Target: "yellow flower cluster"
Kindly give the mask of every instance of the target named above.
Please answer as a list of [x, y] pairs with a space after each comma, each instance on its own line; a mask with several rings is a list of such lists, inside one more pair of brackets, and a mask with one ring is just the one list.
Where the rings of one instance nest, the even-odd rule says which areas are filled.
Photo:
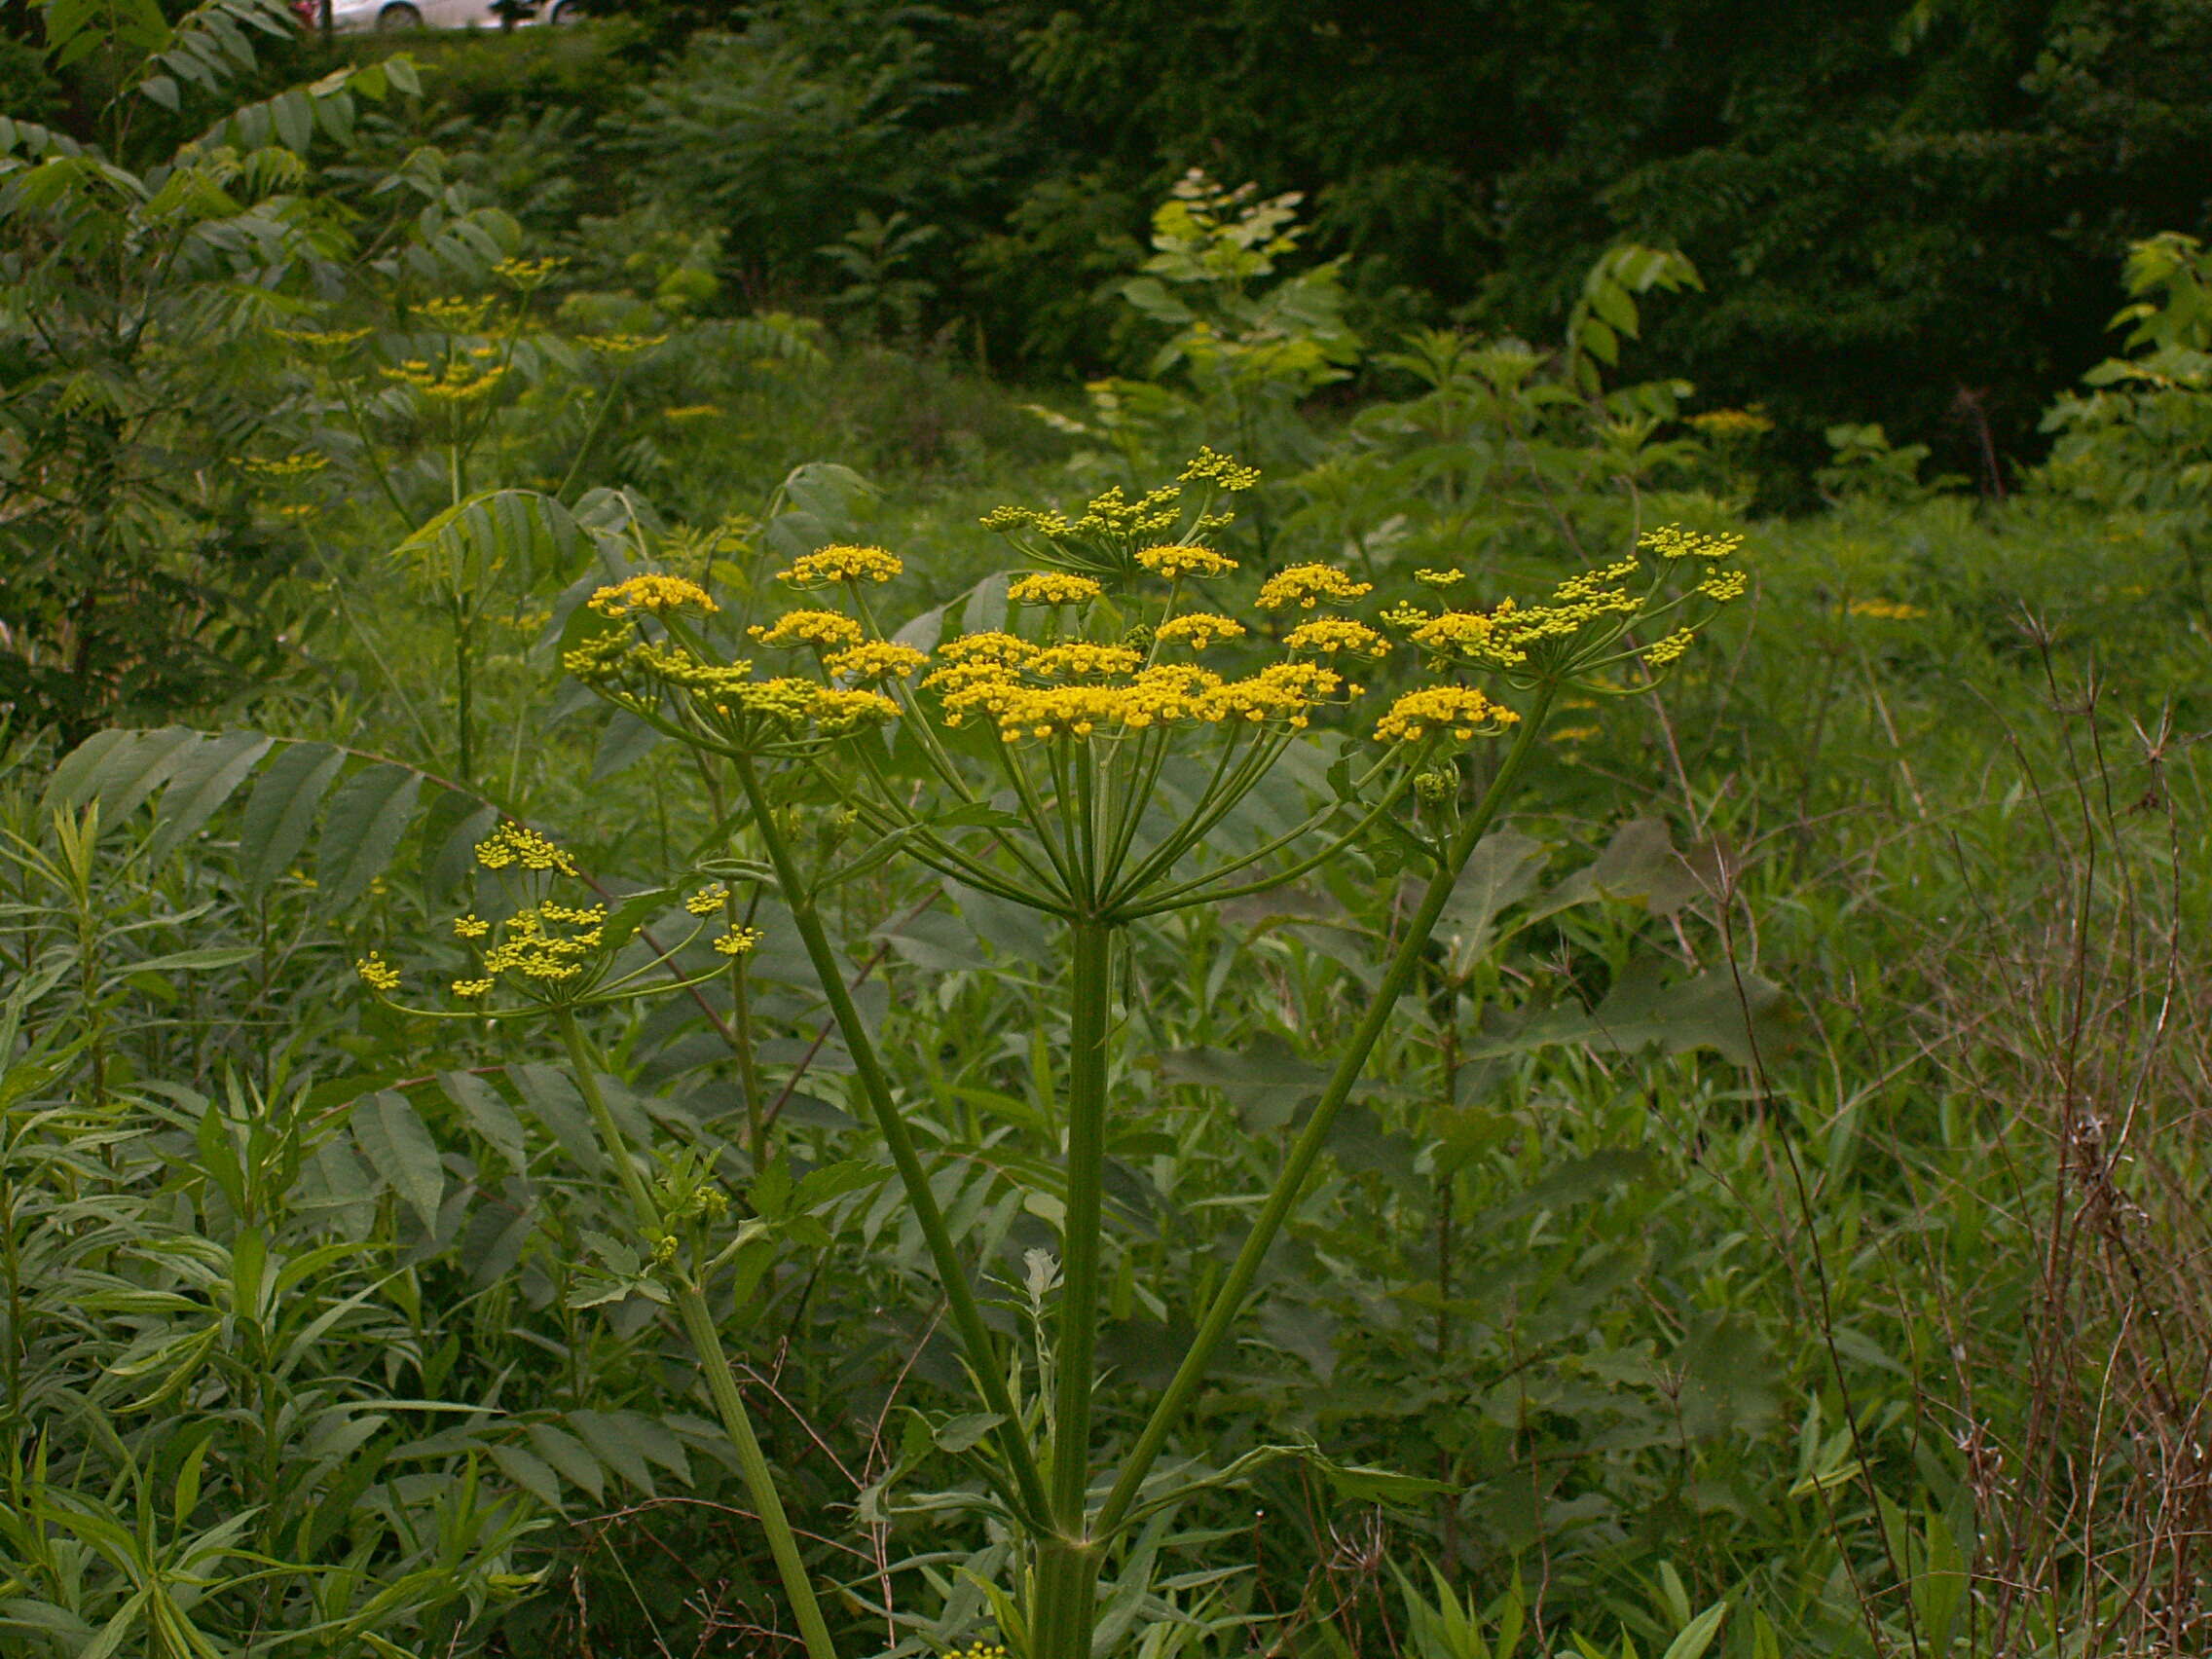
[[984, 633], [951, 640], [937, 653], [941, 665], [922, 682], [939, 695], [946, 725], [956, 726], [977, 716], [994, 720], [1004, 741], [1141, 731], [1168, 724], [1280, 723], [1296, 728], [1307, 724], [1312, 708], [1358, 691], [1332, 670], [1306, 662], [1275, 663], [1235, 682], [1192, 665], [1144, 665], [1141, 654], [1128, 646], [1075, 643], [1041, 647], [1004, 633]]
[[493, 275], [519, 287], [532, 288], [541, 285], [560, 271], [567, 262], [557, 256], [532, 260], [510, 258], [501, 260], [493, 267]]
[[711, 615], [720, 608], [700, 586], [682, 577], [653, 572], [630, 577], [620, 583], [596, 589], [588, 603], [591, 610], [610, 618], [619, 618], [638, 610], [659, 615], [687, 608]]
[[323, 331], [276, 329], [272, 331], [280, 339], [314, 350], [333, 352], [341, 350], [369, 337], [371, 330], [367, 328]]
[[687, 898], [684, 902], [684, 909], [692, 915], [702, 917], [714, 914], [722, 908], [728, 897], [728, 889], [725, 884], [717, 882], [712, 884]]
[[1741, 548], [1744, 537], [1740, 535], [1714, 535], [1689, 530], [1677, 524], [1658, 528], [1645, 534], [1639, 540], [1639, 547], [1667, 559], [1691, 558], [1715, 560], [1732, 556]]
[[905, 645], [870, 640], [828, 657], [823, 665], [828, 674], [866, 684], [909, 677], [928, 662], [927, 654]]
[[528, 828], [510, 822], [501, 825], [474, 848], [477, 863], [487, 869], [498, 870], [518, 866], [523, 870], [535, 872], [556, 872], [573, 877], [579, 872], [567, 854], [547, 837]]
[[1422, 568], [1414, 572], [1416, 580], [1424, 585], [1439, 589], [1455, 585], [1464, 578], [1464, 572], [1455, 570], [1441, 570]]
[[456, 937], [466, 940], [484, 937], [490, 930], [491, 924], [471, 913], [454, 918], [452, 930]]
[[1254, 487], [1262, 476], [1256, 467], [1245, 466], [1204, 445], [1180, 473], [1181, 481], [1208, 483], [1226, 493], [1239, 493]]
[[814, 687], [806, 717], [821, 735], [835, 737], [845, 735], [863, 726], [898, 719], [900, 711], [897, 704], [879, 692], [864, 689], [842, 689]]
[[505, 923], [499, 940], [482, 956], [482, 979], [457, 982], [457, 995], [484, 994], [461, 989], [462, 984], [489, 986], [488, 982], [509, 973], [540, 984], [557, 984], [576, 978], [584, 973], [584, 960], [600, 948], [606, 913], [604, 906], [577, 908], [548, 903], [520, 910]]
[[1668, 665], [1680, 658], [1694, 641], [1694, 631], [1685, 627], [1675, 631], [1644, 648], [1641, 654], [1646, 664], [1655, 667]]
[[1209, 449], [1201, 449], [1175, 482], [1131, 498], [1116, 486], [1089, 499], [1079, 518], [1055, 509], [1005, 505], [984, 516], [982, 526], [1005, 535], [1025, 555], [1038, 563], [1098, 580], [1103, 588], [1125, 584], [1147, 570], [1169, 577], [1218, 575], [1235, 568], [1226, 556], [1200, 545], [1207, 535], [1231, 524], [1233, 515], [1206, 510], [1214, 493], [1235, 494], [1258, 482], [1258, 472]]
[[646, 336], [623, 333], [581, 337], [580, 343], [590, 349], [613, 356], [627, 356], [641, 353], [665, 344], [668, 336]]
[[492, 301], [486, 298], [470, 299], [441, 296], [426, 301], [421, 308], [424, 316], [434, 325], [448, 332], [469, 333], [478, 331], [488, 316]]
[[1270, 611], [1294, 607], [1310, 609], [1320, 603], [1348, 604], [1372, 591], [1372, 584], [1360, 582], [1333, 567], [1317, 564], [1304, 564], [1286, 568], [1264, 581], [1256, 603], [1259, 608]]
[[1014, 579], [1009, 586], [1008, 597], [1013, 604], [1028, 606], [1060, 606], [1084, 604], [1098, 598], [1103, 591], [1100, 583], [1088, 577], [1061, 572], [1033, 572]]
[[1193, 544], [1172, 543], [1139, 549], [1135, 555], [1136, 562], [1146, 570], [1166, 579], [1177, 580], [1190, 576], [1205, 579], [1222, 576], [1237, 569], [1236, 561], [1215, 550]]
[[1871, 599], [1851, 602], [1848, 613], [1855, 617], [1877, 620], [1910, 621], [1925, 618], [1929, 613], [1925, 608], [1902, 602], [1885, 599]]
[[1023, 664], [1031, 674], [1045, 680], [1067, 681], [1133, 674], [1143, 663], [1139, 651], [1124, 645], [1074, 642], [1035, 648]]
[[411, 359], [394, 368], [381, 368], [383, 376], [412, 386], [425, 396], [438, 401], [458, 404], [477, 401], [489, 396], [508, 374], [505, 364], [482, 364], [473, 360], [474, 353], [448, 358], [442, 370], [422, 359]]
[[757, 946], [763, 936], [760, 929], [748, 927], [735, 927], [717, 937], [713, 942], [715, 950], [723, 955], [733, 957], [749, 953]]
[[857, 621], [839, 612], [821, 609], [803, 609], [786, 613], [769, 626], [756, 625], [748, 629], [749, 636], [765, 646], [778, 647], [807, 645], [826, 650], [849, 648], [862, 643], [866, 633]]
[[373, 950], [355, 964], [356, 974], [373, 992], [386, 993], [396, 989], [400, 982], [400, 976], [396, 969], [384, 961], [379, 953]]
[[1233, 618], [1216, 613], [1195, 612], [1174, 617], [1159, 625], [1155, 632], [1156, 641], [1163, 645], [1182, 645], [1194, 651], [1204, 651], [1217, 643], [1237, 639], [1246, 633], [1244, 626]]
[[1697, 591], [1706, 598], [1717, 603], [1729, 603], [1741, 597], [1748, 589], [1748, 576], [1740, 570], [1717, 571], [1697, 585]]
[[1773, 422], [1754, 410], [1725, 408], [1689, 416], [1688, 424], [1710, 436], [1721, 439], [1738, 439], [1758, 435], [1773, 429]]
[[1368, 658], [1380, 658], [1388, 652], [1389, 643], [1374, 629], [1355, 620], [1334, 617], [1313, 619], [1293, 629], [1284, 638], [1285, 648], [1298, 655], [1333, 655], [1343, 653]]
[[276, 479], [286, 479], [309, 475], [321, 470], [329, 464], [329, 456], [313, 453], [298, 453], [287, 457], [267, 459], [247, 457], [239, 459], [236, 463], [252, 476]]
[[1449, 729], [1455, 739], [1465, 742], [1485, 731], [1491, 731], [1518, 721], [1518, 713], [1490, 701], [1479, 689], [1453, 685], [1437, 685], [1402, 694], [1378, 723], [1375, 735], [1382, 742], [1417, 742], [1433, 730]]
[[796, 559], [791, 568], [777, 573], [776, 579], [795, 587], [808, 588], [864, 580], [886, 583], [903, 572], [903, 562], [882, 547], [832, 544]]

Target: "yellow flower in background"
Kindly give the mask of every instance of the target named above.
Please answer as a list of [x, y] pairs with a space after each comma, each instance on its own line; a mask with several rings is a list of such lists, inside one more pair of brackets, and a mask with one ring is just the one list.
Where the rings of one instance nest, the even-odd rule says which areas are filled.
[[630, 577], [620, 583], [596, 589], [588, 603], [591, 610], [610, 618], [619, 618], [638, 610], [658, 615], [689, 608], [709, 614], [719, 611], [719, 606], [700, 586], [681, 576], [653, 573]]
[[1902, 602], [1877, 598], [1851, 602], [1847, 610], [1851, 616], [1878, 620], [1909, 621], [1922, 619], [1929, 615], [1928, 609]]
[[1289, 567], [1266, 579], [1256, 602], [1258, 608], [1271, 611], [1290, 608], [1312, 608], [1320, 603], [1348, 604], [1372, 591], [1372, 584], [1360, 582], [1336, 568], [1319, 564], [1305, 564]]
[[1062, 572], [1033, 572], [1016, 578], [1009, 584], [1008, 597], [1012, 604], [1030, 606], [1057, 606], [1083, 604], [1097, 599], [1103, 592], [1101, 584], [1092, 578]]
[[1208, 483], [1227, 493], [1240, 493], [1253, 487], [1259, 482], [1261, 474], [1258, 468], [1240, 464], [1232, 458], [1215, 452], [1209, 447], [1201, 446], [1198, 453], [1186, 465], [1180, 476], [1180, 481]]
[[1155, 639], [1161, 645], [1181, 645], [1194, 651], [1204, 651], [1218, 643], [1243, 637], [1247, 631], [1242, 624], [1228, 616], [1214, 613], [1195, 612], [1174, 617], [1160, 624], [1155, 631]]
[[1294, 628], [1283, 640], [1284, 647], [1294, 653], [1331, 655], [1342, 653], [1379, 659], [1389, 650], [1389, 643], [1377, 631], [1355, 620], [1341, 618], [1318, 618]]
[[749, 636], [761, 645], [772, 647], [807, 645], [822, 649], [844, 649], [860, 645], [865, 637], [865, 631], [857, 621], [839, 612], [820, 609], [806, 609], [788, 612], [766, 627], [756, 625], [748, 629]]
[[487, 298], [472, 299], [441, 296], [425, 301], [421, 308], [422, 314], [436, 326], [449, 332], [469, 333], [478, 331], [488, 316], [492, 302]]
[[493, 274], [501, 279], [528, 290], [541, 285], [562, 270], [567, 262], [558, 256], [530, 260], [510, 258], [501, 260], [493, 267]]
[[1042, 679], [1070, 680], [1134, 674], [1143, 662], [1140, 653], [1126, 646], [1075, 642], [1037, 649], [1025, 662], [1026, 670]]
[[733, 957], [749, 953], [756, 949], [763, 937], [761, 929], [738, 926], [719, 936], [713, 941], [713, 948], [720, 954]]
[[1379, 742], [1414, 742], [1435, 730], [1449, 729], [1455, 739], [1462, 742], [1519, 720], [1518, 713], [1494, 703], [1476, 688], [1454, 685], [1440, 685], [1416, 690], [1400, 696], [1378, 723], [1375, 735]]
[[882, 547], [832, 544], [798, 558], [789, 569], [776, 573], [776, 579], [797, 588], [817, 587], [863, 580], [887, 583], [903, 571], [902, 560]]
[[1773, 429], [1773, 422], [1755, 409], [1724, 408], [1689, 416], [1686, 424], [1710, 436], [1723, 440], [1739, 440], [1762, 434]]
[[552, 872], [573, 876], [579, 873], [570, 857], [547, 837], [535, 830], [510, 822], [500, 826], [473, 849], [477, 862], [484, 867], [495, 871], [514, 867], [533, 872]]
[[587, 348], [616, 357], [635, 355], [666, 344], [667, 335], [646, 336], [624, 333], [580, 337], [578, 342]]
[[1735, 534], [1715, 535], [1689, 530], [1676, 524], [1649, 531], [1640, 537], [1638, 546], [1666, 559], [1698, 558], [1711, 560], [1733, 556], [1742, 547], [1744, 536]]
[[1236, 561], [1212, 549], [1193, 544], [1172, 543], [1140, 549], [1134, 556], [1137, 563], [1148, 571], [1166, 579], [1175, 580], [1190, 576], [1205, 579], [1224, 575], [1237, 569]]
[[874, 641], [860, 644], [827, 658], [824, 663], [825, 671], [833, 676], [866, 683], [909, 677], [928, 662], [925, 652], [906, 645], [888, 642]]
[[251, 475], [258, 477], [284, 479], [306, 476], [319, 471], [331, 464], [328, 455], [309, 452], [300, 452], [281, 458], [236, 458], [235, 463]]

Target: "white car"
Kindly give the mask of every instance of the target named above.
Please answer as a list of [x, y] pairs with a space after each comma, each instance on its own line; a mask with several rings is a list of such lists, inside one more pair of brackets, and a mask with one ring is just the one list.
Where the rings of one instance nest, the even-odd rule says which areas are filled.
[[[328, 0], [332, 27], [338, 31], [483, 28], [496, 30], [503, 26], [498, 0]], [[517, 14], [514, 20], [518, 27], [543, 22], [563, 23], [578, 20], [583, 15], [582, 0], [509, 0]], [[321, 0], [293, 0], [304, 24], [312, 30], [321, 27]]]

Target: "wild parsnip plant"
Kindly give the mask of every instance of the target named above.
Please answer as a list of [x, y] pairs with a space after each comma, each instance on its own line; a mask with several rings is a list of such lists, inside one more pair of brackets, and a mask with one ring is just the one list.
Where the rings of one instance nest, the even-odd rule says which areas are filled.
[[[729, 656], [710, 632], [719, 601], [685, 577], [647, 573], [600, 591], [591, 608], [608, 625], [571, 647], [564, 664], [608, 701], [733, 769], [748, 810], [739, 856], [756, 844], [806, 949], [930, 1248], [987, 1428], [988, 1513], [1023, 1541], [1019, 1575], [994, 1598], [1002, 1635], [1028, 1659], [1079, 1659], [1091, 1651], [1101, 1575], [1133, 1528], [1221, 1476], [1155, 1467], [1226, 1340], [1340, 1113], [1420, 966], [1432, 933], [1475, 848], [1510, 802], [1552, 708], [1564, 692], [1643, 692], [1687, 648], [1706, 614], [1744, 592], [1734, 538], [1657, 531], [1636, 554], [1567, 579], [1540, 606], [1399, 603], [1357, 617], [1374, 586], [1329, 564], [1293, 564], [1264, 575], [1241, 617], [1210, 607], [1239, 568], [1215, 542], [1233, 516], [1218, 507], [1258, 481], [1252, 469], [1203, 450], [1175, 481], [1133, 499], [1110, 491], [1074, 519], [1052, 509], [1004, 508], [985, 519], [1034, 564], [1006, 586], [1006, 623], [936, 640], [886, 633], [870, 593], [903, 571], [884, 548], [833, 544], [795, 560], [777, 579], [818, 600], [748, 631], [776, 673]], [[1134, 1441], [1102, 1466], [1093, 1433], [1104, 1176], [1118, 981], [1128, 930], [1151, 918], [1269, 891], [1360, 849], [1388, 822], [1390, 856], [1378, 869], [1411, 878], [1410, 899], [1362, 1020], [1338, 1051], [1318, 1102], [1260, 1203], [1242, 1248], [1196, 1320], [1197, 1335]], [[854, 1003], [817, 898], [842, 871], [804, 865], [793, 833], [792, 786], [825, 792], [865, 846], [853, 863], [905, 858], [1061, 925], [1068, 1044], [1053, 1065], [1064, 1177], [1049, 1330], [1032, 1355], [1011, 1355], [992, 1334], [867, 1023]], [[1392, 694], [1366, 689], [1393, 656], [1418, 662], [1417, 682]], [[817, 1659], [829, 1659], [804, 1589], [786, 1576]], [[1473, 746], [1510, 733], [1505, 756], [1478, 771]], [[1430, 591], [1447, 595], [1468, 572], [1422, 571]], [[1519, 693], [1526, 707], [1495, 699], [1479, 681]]]

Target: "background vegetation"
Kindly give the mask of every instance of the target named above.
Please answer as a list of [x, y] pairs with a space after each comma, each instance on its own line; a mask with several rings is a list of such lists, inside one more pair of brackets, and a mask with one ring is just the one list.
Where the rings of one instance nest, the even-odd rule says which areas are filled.
[[[908, 562], [888, 612], [989, 602], [1006, 556], [976, 520], [1002, 499], [1082, 500], [1214, 441], [1267, 469], [1234, 545], [1255, 568], [1326, 557], [1388, 581], [1465, 562], [1488, 599], [1547, 584], [1660, 522], [1749, 530], [1757, 588], [1668, 695], [1564, 716], [1526, 811], [1486, 844], [1427, 976], [1272, 1264], [1272, 1286], [1179, 1449], [1217, 1465], [1291, 1430], [1434, 1491], [1279, 1465], [1175, 1512], [1135, 1551], [1117, 1652], [2085, 1655], [2202, 1652], [2206, 1365], [2205, 502], [2212, 472], [2212, 265], [2202, 250], [2200, 9], [2171, 5], [1406, 9], [787, 5], [701, 18], [671, 7], [509, 39], [352, 43], [327, 62], [269, 5], [224, 0], [187, 15], [51, 5], [13, 20], [0, 197], [5, 760], [0, 794], [0, 1650], [50, 1655], [759, 1652], [793, 1643], [711, 1412], [637, 1269], [565, 1054], [402, 1019], [361, 993], [360, 953], [438, 967], [473, 843], [501, 814], [556, 830], [611, 898], [661, 886], [716, 844], [717, 814], [647, 728], [600, 713], [560, 672], [563, 629], [596, 584], [642, 567], [688, 571], [749, 607], [766, 569], [828, 539], [881, 541]], [[975, 1436], [919, 1236], [892, 1188], [807, 1186], [808, 1172], [881, 1157], [788, 926], [769, 901], [743, 977], [599, 1023], [613, 1105], [632, 1134], [699, 1149], [777, 1246], [722, 1326], [850, 1650], [987, 1641], [1004, 1540], [908, 1501], [961, 1481]], [[1116, 1083], [1107, 1347], [1132, 1382], [1157, 1381], [1346, 1028], [1393, 893], [1346, 868], [1215, 920], [1147, 929], [1130, 969], [1144, 1059]], [[836, 889], [831, 917], [967, 1249], [1003, 1278], [1010, 1332], [1053, 1229], [1052, 986], [1036, 932], [983, 896], [879, 867]]]

